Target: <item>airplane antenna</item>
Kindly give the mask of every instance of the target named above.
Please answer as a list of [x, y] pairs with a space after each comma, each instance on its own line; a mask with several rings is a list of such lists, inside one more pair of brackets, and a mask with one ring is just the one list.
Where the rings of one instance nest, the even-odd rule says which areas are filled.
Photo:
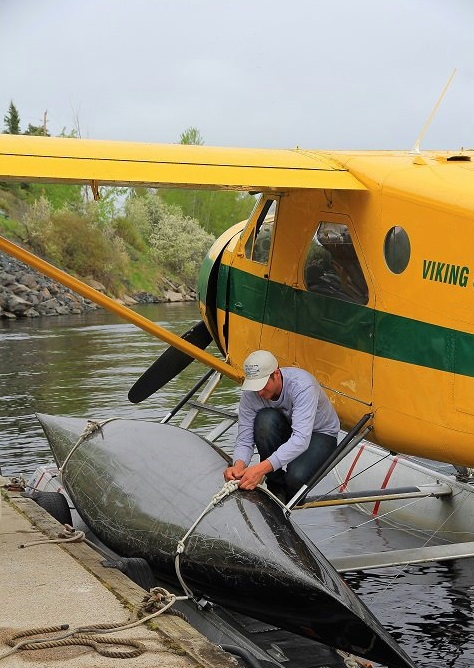
[[455, 67], [450, 77], [437, 101], [419, 136], [416, 141], [414, 146], [412, 150], [413, 153], [420, 153], [420, 147], [421, 141], [436, 112], [450, 85], [456, 73], [457, 69]]

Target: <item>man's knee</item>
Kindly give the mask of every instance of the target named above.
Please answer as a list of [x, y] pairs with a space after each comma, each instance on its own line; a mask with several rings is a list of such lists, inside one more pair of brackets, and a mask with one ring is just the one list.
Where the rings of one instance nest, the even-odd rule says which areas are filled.
[[291, 435], [291, 426], [287, 419], [281, 412], [276, 409], [270, 408], [263, 408], [257, 413], [254, 423], [254, 441], [260, 454], [266, 457], [277, 449], [280, 445], [288, 440]]
[[303, 485], [307, 483], [312, 476], [312, 472], [305, 467], [293, 466], [288, 466], [286, 474], [286, 485], [290, 492], [296, 493]]
[[254, 423], [254, 431], [262, 432], [266, 433], [271, 430], [275, 430], [279, 431], [289, 426], [288, 420], [286, 418], [279, 410], [267, 407], [268, 408], [263, 408], [257, 412]]
[[290, 463], [287, 467], [286, 481], [288, 487], [297, 491], [303, 485], [307, 483], [313, 476], [329, 459], [337, 446], [337, 439], [333, 437], [323, 434], [313, 435], [308, 450]]

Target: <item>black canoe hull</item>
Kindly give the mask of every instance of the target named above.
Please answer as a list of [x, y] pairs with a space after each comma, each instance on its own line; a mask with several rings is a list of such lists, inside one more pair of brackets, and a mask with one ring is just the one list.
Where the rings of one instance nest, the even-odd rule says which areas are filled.
[[[304, 533], [283, 510], [279, 503], [261, 489], [250, 492], [236, 490], [210, 509], [185, 541], [179, 561], [180, 574], [189, 590], [223, 606], [391, 667], [414, 667], [410, 660]], [[178, 544], [222, 486], [226, 461], [222, 453], [198, 435], [172, 426], [140, 421], [113, 420], [81, 442], [67, 462], [63, 474], [63, 483], [83, 519], [106, 545], [120, 554], [145, 558], [160, 575], [176, 583], [175, 557]], [[61, 467], [83, 432], [87, 421], [75, 418], [52, 418], [41, 414], [40, 419], [57, 463]]]

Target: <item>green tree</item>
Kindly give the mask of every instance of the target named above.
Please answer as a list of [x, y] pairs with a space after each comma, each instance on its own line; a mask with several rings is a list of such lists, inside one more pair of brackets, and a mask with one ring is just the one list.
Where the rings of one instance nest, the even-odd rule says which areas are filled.
[[188, 127], [185, 131], [181, 133], [179, 143], [185, 145], [202, 145], [205, 143], [201, 135], [199, 130], [195, 127]]
[[237, 193], [233, 191], [222, 191], [163, 189], [159, 189], [159, 194], [168, 205], [180, 207], [184, 215], [198, 220], [203, 228], [214, 236], [218, 236], [234, 224], [247, 219], [255, 204], [255, 198], [247, 193]]
[[39, 136], [50, 136], [50, 135], [47, 131], [44, 125], [38, 126], [33, 125], [29, 122], [27, 129], [24, 134], [26, 135]]
[[9, 107], [8, 113], [4, 117], [4, 122], [5, 128], [4, 133], [9, 134], [13, 134], [17, 135], [20, 134], [20, 118], [19, 113], [16, 107], [11, 100]]
[[28, 189], [29, 195], [35, 200], [43, 197], [51, 204], [52, 210], [56, 211], [68, 209], [72, 211], [81, 212], [84, 206], [82, 194], [82, 187], [77, 185], [65, 184], [31, 183]]

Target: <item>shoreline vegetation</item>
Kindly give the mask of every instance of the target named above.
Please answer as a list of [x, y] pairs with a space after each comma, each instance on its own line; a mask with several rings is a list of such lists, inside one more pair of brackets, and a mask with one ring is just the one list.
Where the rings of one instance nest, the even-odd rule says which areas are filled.
[[[43, 275], [22, 262], [5, 254], [0, 251], [0, 319], [34, 318], [44, 316], [50, 316], [76, 314], [82, 314], [98, 309], [102, 307], [70, 290], [61, 284]], [[123, 294], [121, 298], [115, 298], [119, 303], [132, 307], [139, 304], [160, 303], [196, 300], [196, 292], [183, 285], [175, 284], [168, 279], [162, 278], [163, 290], [160, 295], [142, 291], [131, 294]], [[104, 285], [90, 277], [83, 279], [87, 284], [105, 294], [106, 290]]]
[[[197, 277], [203, 259], [216, 238], [232, 225], [248, 217], [256, 202], [253, 194], [230, 191], [100, 187], [98, 200], [92, 197], [89, 186], [66, 184], [0, 182], [0, 234], [121, 303], [127, 305], [196, 300]], [[13, 258], [0, 253], [0, 318], [36, 317], [86, 312], [99, 307]], [[48, 135], [47, 128], [31, 126], [22, 134], [18, 110], [12, 102], [4, 121], [6, 134]], [[198, 129], [191, 127], [181, 134], [179, 144], [204, 144]], [[74, 131], [68, 134], [64, 132], [60, 135], [73, 141], [79, 134]]]

